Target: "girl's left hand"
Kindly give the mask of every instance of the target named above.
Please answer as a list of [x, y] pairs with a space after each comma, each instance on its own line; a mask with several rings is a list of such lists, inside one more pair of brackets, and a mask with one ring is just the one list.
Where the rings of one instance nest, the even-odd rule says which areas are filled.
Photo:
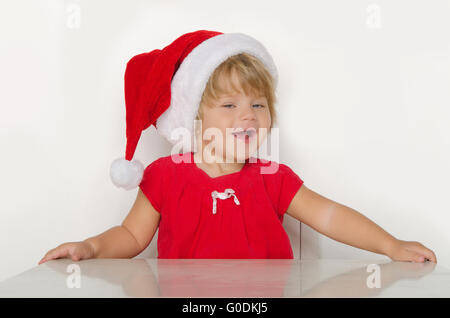
[[429, 249], [422, 244], [418, 242], [414, 241], [410, 241], [396, 240], [390, 251], [387, 255], [389, 257], [393, 260], [396, 261], [424, 262], [427, 259], [432, 262], [437, 263], [436, 257], [433, 251]]

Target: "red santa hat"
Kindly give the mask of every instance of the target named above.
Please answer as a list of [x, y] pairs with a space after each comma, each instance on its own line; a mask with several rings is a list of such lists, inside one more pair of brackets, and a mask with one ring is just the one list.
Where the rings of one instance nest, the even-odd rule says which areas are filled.
[[[141, 182], [145, 166], [139, 161], [132, 158], [142, 132], [153, 124], [158, 133], [167, 139], [172, 145], [178, 144], [183, 152], [192, 151], [194, 140], [194, 122], [206, 84], [210, 76], [217, 67], [229, 57], [244, 52], [255, 56], [265, 65], [272, 76], [276, 85], [278, 78], [277, 70], [272, 58], [263, 45], [251, 36], [240, 33], [226, 33], [204, 30], [198, 30], [181, 36], [166, 47], [137, 55], [131, 58], [126, 65], [125, 77], [126, 133], [127, 139], [125, 157], [120, 157], [112, 162], [110, 170], [111, 181], [117, 186], [129, 190], [137, 187]], [[187, 134], [180, 135], [180, 129]]]

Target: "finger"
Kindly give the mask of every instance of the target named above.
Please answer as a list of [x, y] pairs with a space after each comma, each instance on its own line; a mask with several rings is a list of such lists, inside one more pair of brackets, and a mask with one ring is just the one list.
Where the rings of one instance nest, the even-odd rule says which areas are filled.
[[429, 261], [436, 262], [434, 256], [430, 256], [430, 254], [426, 253], [424, 253], [422, 254], [425, 260], [425, 261]]
[[422, 245], [419, 248], [414, 250], [415, 252], [424, 256], [424, 258], [430, 261], [432, 261], [436, 263], [436, 257], [433, 251]]
[[47, 261], [50, 254], [51, 253], [56, 249], [52, 249], [50, 250], [49, 250], [39, 262], [38, 264], [41, 264]]
[[418, 253], [414, 253], [414, 255], [413, 255], [411, 260], [414, 262], [418, 262], [422, 263], [425, 262], [425, 258], [427, 258], [422, 254]]
[[429, 255], [427, 257], [428, 260], [432, 262], [437, 263], [437, 259], [435, 254], [434, 252], [430, 250], [429, 253]]
[[66, 257], [68, 254], [68, 248], [66, 247], [59, 247], [50, 252], [46, 259], [47, 261], [49, 260]]
[[45, 262], [45, 258], [46, 256], [45, 255], [39, 260], [38, 265], [43, 264], [41, 263]]
[[423, 255], [413, 251], [409, 250], [408, 250], [406, 254], [406, 261], [415, 262], [423, 262], [425, 261], [425, 257]]

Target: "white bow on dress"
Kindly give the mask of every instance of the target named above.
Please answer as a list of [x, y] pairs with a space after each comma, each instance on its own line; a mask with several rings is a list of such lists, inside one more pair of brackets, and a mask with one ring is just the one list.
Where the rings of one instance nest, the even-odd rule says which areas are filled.
[[240, 205], [240, 203], [235, 194], [234, 195], [235, 191], [232, 189], [229, 188], [224, 191], [225, 192], [212, 191], [211, 195], [213, 199], [213, 208], [212, 213], [215, 214], [216, 214], [217, 210], [217, 204], [216, 199], [218, 198], [224, 200], [231, 197], [232, 196], [234, 196], [234, 201], [236, 205]]

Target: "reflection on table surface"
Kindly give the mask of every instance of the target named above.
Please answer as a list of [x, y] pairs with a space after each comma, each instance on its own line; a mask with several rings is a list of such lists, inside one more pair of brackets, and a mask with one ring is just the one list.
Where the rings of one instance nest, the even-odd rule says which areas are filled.
[[430, 262], [423, 263], [324, 259], [313, 260], [277, 259], [136, 259], [92, 259], [75, 262], [69, 259], [60, 259], [47, 262], [0, 283], [0, 297], [278, 297], [450, 297], [450, 270]]

